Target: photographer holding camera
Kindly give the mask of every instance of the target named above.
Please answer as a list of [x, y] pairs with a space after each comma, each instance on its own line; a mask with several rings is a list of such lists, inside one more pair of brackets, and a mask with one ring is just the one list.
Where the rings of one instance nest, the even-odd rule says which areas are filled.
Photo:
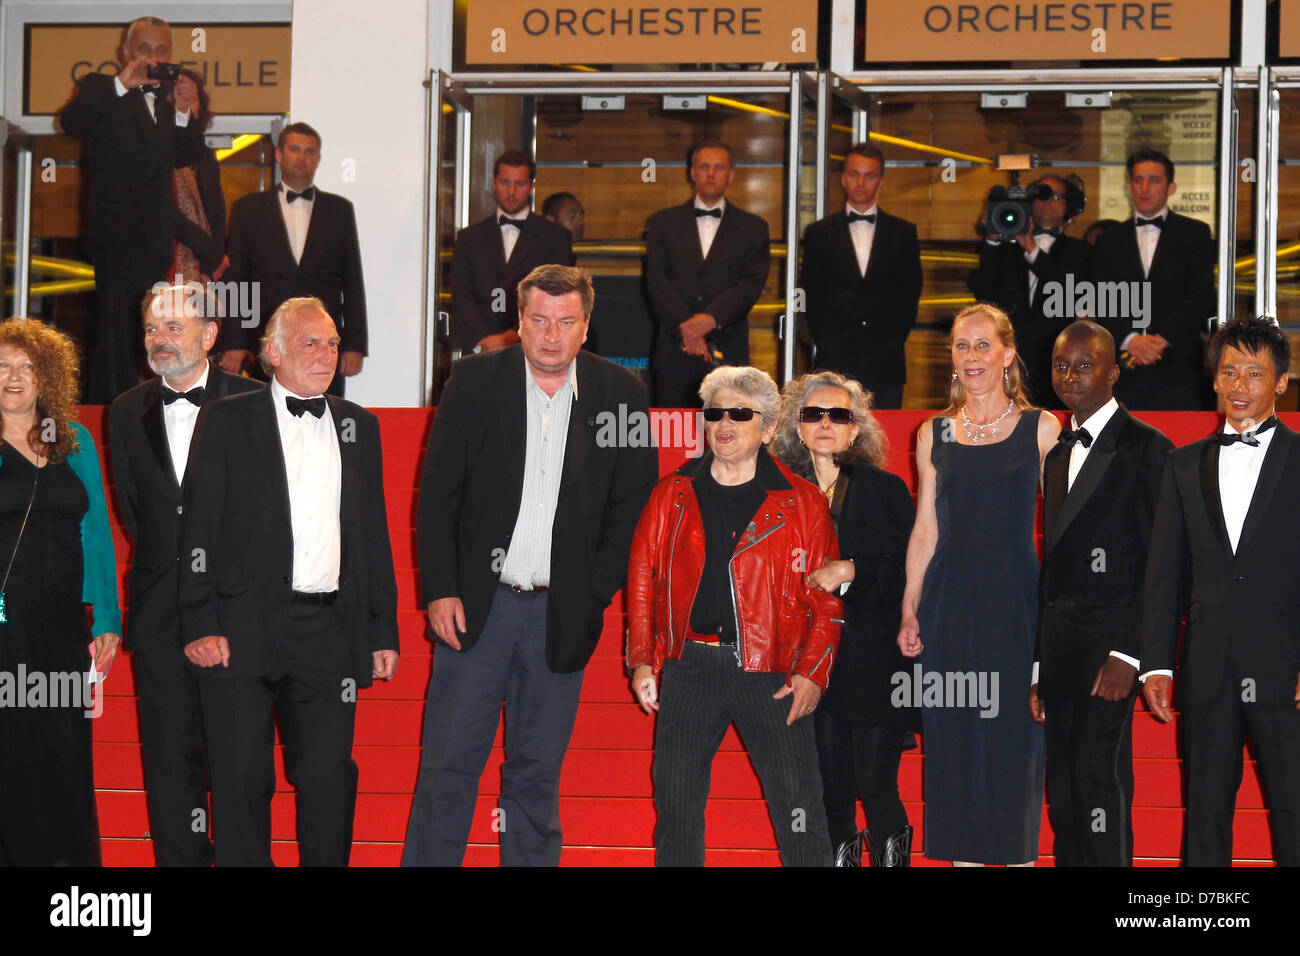
[[168, 62], [172, 55], [171, 30], [164, 20], [145, 16], [128, 25], [118, 57], [123, 66], [117, 77], [92, 72], [81, 78], [75, 97], [61, 112], [62, 130], [84, 142], [90, 186], [91, 212], [86, 244], [95, 267], [97, 314], [91, 345], [85, 402], [106, 405], [118, 394], [137, 383], [143, 355], [137, 331], [140, 299], [158, 281], [167, 280], [176, 236], [173, 168], [195, 164], [203, 147], [202, 130], [190, 118], [197, 99], [197, 85]]
[[[969, 277], [968, 288], [978, 300], [996, 304], [1007, 313], [1013, 325], [1018, 352], [1024, 364], [1026, 389], [1034, 405], [1050, 408], [1062, 407], [1051, 386], [1051, 352], [1056, 336], [1074, 318], [1070, 316], [1046, 317], [1043, 306], [1049, 282], [1064, 283], [1066, 275], [1073, 275], [1075, 283], [1090, 279], [1092, 248], [1081, 239], [1065, 235], [1063, 228], [1083, 210], [1086, 200], [1079, 178], [1046, 174], [1019, 191], [1025, 196], [1017, 202], [1017, 186], [1008, 192], [997, 186], [990, 194], [984, 242], [980, 246], [979, 265]], [[1021, 205], [1022, 211], [1005, 209], [1009, 205]], [[1030, 203], [1028, 216], [1023, 215], [1023, 206]]]

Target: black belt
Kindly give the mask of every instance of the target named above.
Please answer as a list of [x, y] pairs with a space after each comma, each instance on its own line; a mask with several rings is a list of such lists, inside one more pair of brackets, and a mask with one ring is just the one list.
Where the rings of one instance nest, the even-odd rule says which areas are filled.
[[517, 593], [529, 594], [534, 593], [541, 593], [549, 590], [548, 586], [537, 586], [530, 588], [524, 588], [502, 581], [499, 583], [501, 587], [507, 588]]
[[327, 592], [304, 592], [295, 590], [291, 592], [291, 604], [298, 605], [323, 606], [331, 606], [338, 603], [340, 591], [336, 590]]

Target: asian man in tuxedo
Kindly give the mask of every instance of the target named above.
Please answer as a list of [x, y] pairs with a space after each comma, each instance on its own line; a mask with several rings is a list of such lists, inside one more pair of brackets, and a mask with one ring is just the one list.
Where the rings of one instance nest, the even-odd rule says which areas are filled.
[[270, 805], [275, 790], [274, 721], [278, 719], [287, 777], [296, 788], [298, 855], [303, 866], [344, 866], [349, 860], [358, 776], [351, 754], [358, 689], [394, 675], [398, 658], [395, 579], [384, 497], [382, 448], [377, 417], [358, 405], [325, 393], [336, 372], [339, 336], [321, 300], [294, 297], [281, 304], [268, 322], [261, 360], [273, 379], [266, 390], [233, 396], [205, 406], [196, 425], [188, 477], [182, 495], [180, 584], [181, 642], [199, 684], [218, 832], [215, 845], [217, 865], [271, 865]]
[[142, 309], [147, 364], [158, 376], [119, 395], [110, 408], [110, 448], [117, 506], [135, 548], [128, 577], [129, 609], [126, 634], [134, 668], [148, 811], [156, 865], [163, 866], [207, 866], [213, 861], [207, 821], [208, 803], [198, 684], [187, 667], [181, 645], [178, 600], [178, 553], [181, 489], [186, 477], [192, 433], [202, 405], [224, 397], [262, 388], [261, 382], [225, 373], [207, 357], [217, 338], [220, 321], [215, 300], [196, 285], [163, 287], [146, 298]]
[[1060, 303], [1069, 307], [1065, 315], [1073, 315], [1073, 303], [1064, 303], [1066, 276], [1081, 284], [1091, 277], [1092, 247], [1083, 240], [1065, 234], [1064, 229], [1084, 208], [1085, 196], [1077, 180], [1048, 173], [1030, 185], [1040, 189], [1040, 196], [1033, 202], [1028, 231], [1011, 239], [988, 238], [980, 244], [978, 268], [969, 277], [968, 286], [977, 299], [997, 303], [1008, 315], [1014, 327], [1017, 350], [1025, 366], [1027, 390], [1033, 403], [1042, 407], [1061, 407], [1052, 385], [1052, 354], [1057, 335], [1069, 321], [1061, 315], [1048, 316], [1048, 303], [1054, 290]]
[[697, 192], [691, 201], [656, 212], [646, 222], [645, 286], [657, 327], [651, 362], [657, 405], [668, 407], [698, 407], [698, 387], [705, 374], [718, 364], [749, 365], [749, 312], [761, 294], [770, 266], [769, 233], [767, 222], [727, 201], [724, 194], [735, 178], [733, 151], [725, 142], [709, 141], [695, 145], [689, 158], [689, 176]]
[[63, 131], [84, 142], [89, 179], [90, 221], [85, 241], [95, 268], [96, 318], [90, 349], [85, 401], [104, 405], [140, 381], [141, 356], [137, 321], [141, 300], [155, 283], [169, 281], [178, 218], [173, 193], [173, 169], [198, 163], [203, 148], [202, 129], [191, 120], [198, 103], [197, 85], [188, 76], [179, 77], [170, 93], [146, 75], [151, 64], [172, 60], [172, 36], [166, 21], [146, 16], [129, 24], [118, 56], [123, 67], [116, 77], [98, 72], [87, 73], [79, 82], [76, 96], [59, 114]]
[[[1275, 859], [1279, 865], [1300, 866], [1300, 601], [1300, 508], [1296, 508], [1295, 489], [1300, 486], [1300, 437], [1276, 418], [1275, 402], [1286, 391], [1291, 353], [1286, 335], [1270, 319], [1242, 317], [1223, 325], [1210, 341], [1216, 388], [1226, 419], [1218, 433], [1174, 451], [1165, 467], [1146, 573], [1141, 657], [1146, 704], [1160, 720], [1171, 721], [1171, 684], [1176, 670], [1187, 808], [1185, 866], [1229, 866], [1232, 858], [1234, 805], [1243, 770], [1243, 744], [1250, 740], [1270, 817]], [[1184, 615], [1181, 658], [1176, 663], [1175, 652]]]
[[[230, 265], [225, 277], [228, 282], [258, 283], [260, 311], [255, 325], [246, 327], [241, 320], [224, 323], [221, 340], [223, 369], [236, 374], [251, 362], [263, 335], [268, 318], [287, 298], [311, 296], [322, 301], [341, 335], [338, 371], [328, 393], [343, 396], [345, 379], [360, 373], [368, 347], [368, 329], [361, 255], [354, 210], [351, 201], [312, 185], [321, 160], [321, 137], [310, 125], [298, 121], [281, 129], [275, 153], [282, 181], [274, 188], [240, 198], [231, 207], [228, 247]], [[253, 372], [260, 377], [261, 369], [254, 367]]]
[[1159, 491], [1159, 477], [1172, 444], [1163, 434], [1132, 417], [1111, 392], [1119, 374], [1111, 333], [1092, 321], [1077, 321], [1057, 336], [1052, 358], [1052, 383], [1061, 401], [1074, 413], [1044, 462], [1044, 556], [1040, 577], [1040, 614], [1030, 706], [1035, 720], [1046, 725], [1048, 800], [1058, 866], [1131, 866], [1133, 853], [1131, 811], [1133, 796], [1131, 725], [1140, 640], [1140, 590]]
[[879, 209], [876, 200], [884, 175], [884, 154], [870, 143], [852, 145], [846, 156], [841, 181], [846, 197], [845, 207], [808, 226], [804, 235], [801, 282], [806, 299], [808, 323], [816, 346], [816, 368], [836, 371], [855, 379], [872, 392], [874, 408], [900, 409], [906, 376], [905, 341], [914, 325], [923, 281], [916, 225]]
[[[1100, 235], [1095, 248], [1093, 278], [1095, 284], [1123, 282], [1130, 291], [1128, 312], [1098, 318], [1114, 335], [1125, 371], [1117, 386], [1117, 395], [1133, 410], [1185, 410], [1201, 408], [1200, 392], [1205, 380], [1203, 334], [1217, 309], [1214, 284], [1215, 246], [1208, 225], [1169, 210], [1167, 201], [1177, 192], [1174, 165], [1164, 153], [1143, 149], [1128, 157], [1129, 192], [1135, 207], [1134, 218]], [[1133, 292], [1144, 283], [1150, 294], [1139, 296], [1145, 307], [1141, 315], [1133, 305]]]
[[461, 230], [456, 237], [451, 270], [453, 344], [465, 354], [494, 350], [518, 344], [517, 285], [535, 268], [544, 264], [573, 265], [572, 236], [567, 228], [530, 210], [537, 166], [531, 157], [519, 150], [509, 150], [499, 155], [494, 163], [492, 189], [497, 205], [494, 214]]

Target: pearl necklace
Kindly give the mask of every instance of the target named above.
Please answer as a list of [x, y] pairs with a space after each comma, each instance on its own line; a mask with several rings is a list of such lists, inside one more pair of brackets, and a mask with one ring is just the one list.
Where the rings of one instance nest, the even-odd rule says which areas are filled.
[[1002, 414], [992, 421], [980, 425], [975, 424], [969, 416], [964, 405], [962, 409], [962, 420], [967, 435], [973, 445], [977, 445], [986, 440], [986, 430], [992, 428], [992, 438], [996, 439], [998, 435], [998, 426], [1014, 409], [1014, 401], [1009, 399], [1007, 407]]

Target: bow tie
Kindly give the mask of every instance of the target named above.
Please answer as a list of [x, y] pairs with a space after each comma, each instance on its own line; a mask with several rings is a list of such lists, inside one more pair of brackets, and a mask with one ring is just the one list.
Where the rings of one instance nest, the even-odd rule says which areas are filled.
[[521, 229], [523, 224], [526, 220], [526, 218], [513, 218], [503, 214], [499, 217], [498, 222], [500, 226], [513, 226]]
[[1082, 445], [1085, 449], [1089, 449], [1094, 439], [1085, 427], [1080, 427], [1076, 432], [1068, 428], [1063, 428], [1058, 436], [1058, 442], [1062, 443], [1068, 446], [1073, 446], [1076, 442]]
[[1147, 226], [1153, 226], [1158, 229], [1162, 229], [1165, 221], [1163, 217], [1157, 217], [1149, 219], [1138, 216], [1136, 219], [1136, 224], [1138, 227]]
[[304, 399], [289, 395], [285, 397], [286, 405], [289, 412], [296, 417], [300, 417], [306, 412], [317, 418], [321, 418], [326, 408], [326, 399], [322, 396], [308, 399]]
[[287, 203], [292, 203], [297, 199], [302, 198], [308, 201], [313, 201], [315, 196], [316, 191], [314, 187], [309, 187], [301, 192], [295, 192], [286, 188], [286, 199]]
[[1035, 227], [1033, 231], [1034, 236], [1046, 235], [1059, 238], [1062, 235], [1062, 231], [1060, 227]]
[[722, 216], [722, 211], [720, 207], [711, 209], [705, 209], [696, 207], [694, 210], [695, 217], [703, 217], [707, 216], [716, 218], [720, 220]]
[[1231, 433], [1223, 432], [1218, 435], [1216, 440], [1220, 446], [1226, 447], [1238, 442], [1247, 446], [1257, 447], [1261, 444], [1256, 436], [1271, 429], [1277, 424], [1276, 416], [1271, 416], [1256, 428], [1242, 433]]
[[161, 389], [161, 395], [164, 406], [168, 406], [180, 399], [184, 399], [197, 407], [202, 405], [206, 397], [206, 388], [200, 385], [184, 392], [178, 392], [163, 385]]
[[850, 225], [860, 221], [874, 224], [876, 220], [876, 214], [866, 214], [854, 212], [849, 212], [847, 216], [847, 220]]

